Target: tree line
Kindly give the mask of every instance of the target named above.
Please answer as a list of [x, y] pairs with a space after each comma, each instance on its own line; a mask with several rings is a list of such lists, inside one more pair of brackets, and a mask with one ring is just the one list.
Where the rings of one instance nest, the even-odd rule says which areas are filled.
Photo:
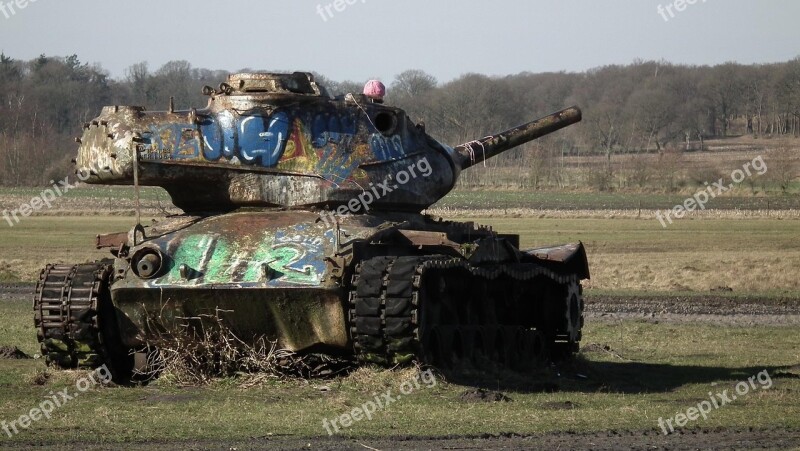
[[[425, 123], [428, 133], [453, 146], [497, 132], [574, 104], [584, 109], [584, 123], [491, 161], [494, 167], [520, 168], [546, 164], [551, 155], [603, 156], [609, 167], [598, 171], [610, 170], [614, 155], [703, 150], [707, 139], [748, 134], [756, 137], [800, 135], [800, 58], [783, 63], [752, 65], [729, 63], [716, 66], [688, 66], [655, 61], [637, 61], [631, 64], [606, 66], [579, 73], [522, 73], [499, 78], [470, 73], [445, 83], [420, 70], [407, 70], [388, 83], [387, 103], [406, 109], [414, 119]], [[207, 101], [200, 91], [204, 85], [216, 86], [229, 72], [196, 68], [186, 61], [172, 61], [153, 71], [146, 62], [130, 66], [121, 79], [113, 79], [101, 66], [82, 63], [77, 56], [61, 57], [42, 56], [29, 61], [16, 60], [0, 53], [0, 184], [7, 186], [37, 185], [67, 175], [75, 149], [74, 137], [80, 133], [81, 125], [98, 115], [103, 105], [140, 105], [152, 110], [166, 110], [170, 97], [174, 97], [176, 108], [203, 107]], [[362, 90], [363, 82], [329, 80], [323, 74], [315, 74], [333, 95]]]

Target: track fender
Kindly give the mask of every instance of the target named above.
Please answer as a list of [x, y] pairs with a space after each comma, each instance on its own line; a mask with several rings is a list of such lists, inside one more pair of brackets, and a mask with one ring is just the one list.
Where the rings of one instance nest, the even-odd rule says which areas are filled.
[[533, 249], [523, 251], [524, 260], [538, 263], [554, 271], [561, 273], [571, 273], [577, 275], [581, 280], [590, 279], [590, 272], [585, 248], [582, 242], [579, 243]]

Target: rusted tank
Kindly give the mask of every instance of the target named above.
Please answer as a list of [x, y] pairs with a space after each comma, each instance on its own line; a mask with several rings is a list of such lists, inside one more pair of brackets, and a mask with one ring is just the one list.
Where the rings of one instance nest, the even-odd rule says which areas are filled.
[[521, 251], [518, 236], [499, 234], [486, 227], [433, 218], [421, 213], [452, 190], [461, 171], [488, 158], [579, 121], [582, 113], [574, 107], [507, 131], [454, 147], [438, 143], [403, 112], [360, 94], [331, 98], [310, 74], [234, 74], [218, 88], [204, 88], [210, 99], [207, 108], [182, 111], [149, 112], [140, 107], [110, 106], [84, 127], [75, 167], [91, 183], [164, 187], [184, 214], [145, 228], [137, 223], [130, 232], [98, 237], [97, 247], [110, 249], [113, 258], [92, 264], [47, 266], [42, 272], [35, 296], [36, 324], [47, 362], [70, 369], [108, 364], [120, 381], [145, 364], [145, 350], [155, 348], [170, 334], [203, 327], [204, 318], [216, 317], [245, 343], [264, 337], [291, 351], [354, 355], [362, 361], [392, 365], [416, 360], [441, 366], [463, 363], [518, 366], [569, 354], [577, 350], [584, 318], [581, 281], [590, 277], [583, 244]]

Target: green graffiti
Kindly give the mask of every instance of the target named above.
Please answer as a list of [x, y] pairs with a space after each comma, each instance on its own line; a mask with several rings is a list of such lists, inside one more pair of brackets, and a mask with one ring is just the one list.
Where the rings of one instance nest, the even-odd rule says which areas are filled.
[[265, 237], [265, 239], [259, 246], [253, 255], [247, 267], [247, 269], [243, 277], [244, 281], [258, 282], [263, 280], [262, 269], [262, 264], [270, 262], [273, 258], [271, 252], [273, 237], [269, 235]]
[[223, 238], [217, 238], [213, 253], [208, 261], [205, 265], [203, 279], [204, 283], [223, 283], [230, 280], [231, 273], [235, 266], [233, 263], [237, 260], [231, 257], [232, 252], [228, 242]]
[[[184, 238], [173, 256], [174, 263], [169, 273], [157, 281], [156, 285], [187, 283], [180, 275], [180, 265], [186, 265], [190, 270], [190, 278], [188, 282], [196, 284], [279, 282], [302, 285], [317, 285], [320, 279], [319, 269], [308, 263], [316, 262], [316, 252], [301, 243], [289, 242], [274, 244], [275, 238], [270, 234], [265, 234], [264, 239], [256, 245], [247, 245], [237, 242], [231, 243], [226, 238], [205, 234], [197, 234]], [[268, 265], [271, 280], [267, 281], [264, 272], [264, 264]]]
[[169, 273], [159, 280], [159, 284], [166, 284], [179, 283], [183, 280], [180, 274], [180, 266], [184, 264], [193, 269], [199, 269], [202, 265], [205, 254], [209, 247], [213, 242], [213, 238], [207, 235], [192, 235], [183, 240], [173, 256], [174, 264]]
[[318, 283], [319, 277], [315, 268], [309, 265], [298, 267], [298, 264], [304, 256], [305, 252], [287, 243], [279, 245], [272, 249], [271, 255], [275, 260], [269, 264], [270, 268], [283, 274], [278, 280], [300, 284], [314, 284]]

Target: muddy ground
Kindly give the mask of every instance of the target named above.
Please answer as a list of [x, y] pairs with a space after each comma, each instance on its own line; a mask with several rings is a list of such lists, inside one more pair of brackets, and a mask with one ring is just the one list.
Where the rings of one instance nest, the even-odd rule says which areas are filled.
[[32, 305], [33, 296], [35, 288], [35, 284], [11, 283], [0, 283], [0, 301], [9, 301], [14, 300], [18, 301], [23, 300], [30, 300]]
[[588, 321], [640, 320], [655, 323], [685, 323], [710, 322], [715, 324], [733, 326], [800, 325], [800, 299], [762, 299], [755, 297], [726, 297], [722, 295], [697, 296], [699, 297], [659, 296], [644, 298], [604, 296], [588, 296], [586, 302], [586, 316]]
[[[320, 438], [309, 439], [276, 437], [249, 439], [236, 442], [217, 442], [207, 441], [185, 442], [154, 442], [124, 444], [119, 450], [147, 451], [181, 449], [190, 450], [293, 450], [445, 450], [623, 450], [750, 450], [758, 449], [789, 450], [800, 448], [800, 431], [771, 430], [705, 429], [693, 429], [666, 436], [655, 431], [636, 432], [616, 431], [588, 434], [560, 433], [537, 436], [520, 436], [514, 435], [466, 437], [413, 437], [403, 436], [391, 438], [370, 439]], [[111, 449], [108, 445], [92, 445], [73, 443], [54, 448], [48, 444], [47, 449], [81, 449], [97, 451]], [[43, 449], [41, 445], [31, 442], [18, 445], [18, 449]]]
[[[369, 439], [272, 437], [248, 438], [235, 442], [200, 441], [193, 442], [155, 442], [126, 444], [118, 449], [149, 451], [175, 449], [220, 450], [273, 449], [354, 450], [402, 450], [435, 449], [463, 450], [572, 449], [615, 450], [619, 449], [662, 450], [800, 449], [800, 431], [749, 429], [709, 429], [698, 428], [685, 430], [666, 436], [654, 430], [644, 431], [610, 431], [589, 434], [565, 432], [535, 436], [506, 435], [502, 436], [448, 437], [403, 436], [390, 438]], [[603, 321], [638, 320], [659, 323], [709, 322], [734, 327], [744, 327], [768, 325], [800, 325], [800, 299], [770, 299], [727, 297], [722, 293], [707, 296], [686, 298], [677, 296], [667, 296], [640, 298], [605, 296], [591, 296], [587, 298], [587, 321]], [[32, 298], [34, 286], [29, 284], [0, 284], [0, 301], [26, 301]], [[108, 446], [83, 443], [65, 443], [60, 449], [110, 450]], [[53, 448], [34, 442], [15, 444], [16, 449]]]

